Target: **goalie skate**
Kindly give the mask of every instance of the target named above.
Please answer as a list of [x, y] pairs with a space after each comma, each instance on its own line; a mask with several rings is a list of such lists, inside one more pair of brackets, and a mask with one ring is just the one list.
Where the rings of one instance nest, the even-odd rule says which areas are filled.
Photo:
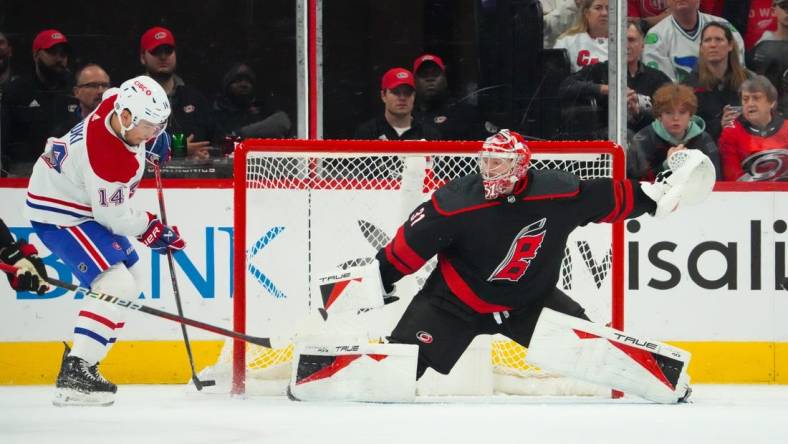
[[56, 394], [52, 404], [56, 406], [108, 406], [114, 404], [114, 396], [118, 387], [104, 378], [98, 370], [98, 364], [89, 365], [87, 361], [75, 356], [67, 356], [69, 350], [67, 346], [56, 384]]

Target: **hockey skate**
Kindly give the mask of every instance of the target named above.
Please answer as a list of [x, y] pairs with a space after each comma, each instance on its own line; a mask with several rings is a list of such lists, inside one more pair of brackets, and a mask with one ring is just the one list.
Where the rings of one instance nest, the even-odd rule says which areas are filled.
[[56, 406], [108, 406], [114, 404], [114, 396], [118, 387], [104, 378], [98, 370], [98, 364], [89, 365], [87, 361], [75, 356], [69, 356], [70, 348], [66, 344], [60, 371], [56, 383], [56, 394], [52, 404]]

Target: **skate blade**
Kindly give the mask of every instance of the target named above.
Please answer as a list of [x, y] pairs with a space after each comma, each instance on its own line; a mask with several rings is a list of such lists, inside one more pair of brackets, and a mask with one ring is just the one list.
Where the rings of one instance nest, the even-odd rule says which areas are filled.
[[114, 404], [114, 393], [102, 392], [84, 393], [76, 390], [59, 388], [56, 392], [55, 398], [53, 400], [53, 405], [60, 407], [73, 406], [110, 406]]

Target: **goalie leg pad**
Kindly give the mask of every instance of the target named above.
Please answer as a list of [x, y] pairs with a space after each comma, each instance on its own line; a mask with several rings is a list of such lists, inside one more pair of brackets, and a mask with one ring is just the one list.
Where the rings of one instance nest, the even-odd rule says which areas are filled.
[[288, 392], [293, 399], [305, 401], [357, 401], [380, 402], [409, 402], [414, 400], [416, 392], [416, 367], [418, 350], [417, 346], [407, 344], [311, 343], [297, 345], [294, 355], [292, 372]]
[[687, 351], [662, 343], [632, 336], [619, 331], [543, 308], [525, 358], [528, 362], [548, 371], [609, 387], [659, 403], [675, 403], [685, 400], [689, 390], [689, 378], [687, 371], [691, 355]]

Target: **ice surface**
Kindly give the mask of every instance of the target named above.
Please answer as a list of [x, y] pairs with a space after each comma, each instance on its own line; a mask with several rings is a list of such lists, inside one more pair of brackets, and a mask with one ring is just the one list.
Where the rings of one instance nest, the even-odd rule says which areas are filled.
[[482, 398], [453, 397], [425, 398], [411, 404], [310, 403], [293, 402], [281, 397], [236, 397], [200, 394], [185, 386], [155, 386], [125, 385], [120, 387], [115, 406], [58, 408], [51, 405], [53, 387], [0, 387], [0, 443], [50, 443], [61, 444], [114, 443], [212, 443], [374, 444], [387, 443], [407, 444], [566, 443], [788, 443], [788, 386], [696, 385], [691, 405], [654, 405], [632, 398], [619, 399], [499, 396]]

